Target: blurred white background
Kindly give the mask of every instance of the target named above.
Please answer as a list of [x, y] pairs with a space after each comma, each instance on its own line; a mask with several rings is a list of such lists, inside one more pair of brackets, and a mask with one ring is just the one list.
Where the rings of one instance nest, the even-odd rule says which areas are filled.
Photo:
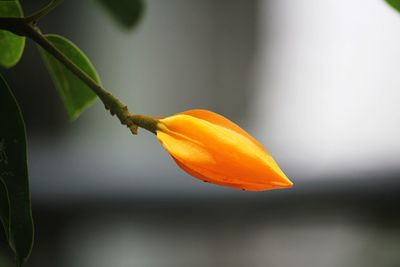
[[400, 76], [398, 72], [400, 68], [400, 18], [398, 13], [382, 1], [368, 0], [336, 1], [301, 0], [303, 1], [261, 1], [259, 13], [259, 41], [261, 49], [257, 71], [259, 75], [254, 112], [257, 116], [259, 135], [285, 163], [290, 171], [301, 180], [311, 178], [322, 178], [334, 175], [345, 179], [353, 173], [365, 173], [376, 170], [398, 170], [400, 154], [400, 112], [399, 108], [400, 92]]

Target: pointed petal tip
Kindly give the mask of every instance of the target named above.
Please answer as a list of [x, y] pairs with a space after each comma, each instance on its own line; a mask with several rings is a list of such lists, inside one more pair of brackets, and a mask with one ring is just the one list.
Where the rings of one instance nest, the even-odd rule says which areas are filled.
[[277, 188], [291, 188], [293, 186], [293, 182], [291, 182], [286, 176], [280, 181], [276, 181], [272, 182], [273, 186], [275, 186]]
[[291, 182], [288, 178], [286, 188], [290, 188], [293, 187], [293, 182]]
[[286, 176], [287, 175], [283, 173], [282, 180], [281, 182], [283, 186], [283, 188], [289, 188], [293, 186], [293, 182]]
[[286, 184], [283, 186], [286, 188], [291, 188], [293, 186], [293, 182], [290, 180], [288, 179], [290, 178], [284, 177], [286, 178], [284, 183], [282, 184]]

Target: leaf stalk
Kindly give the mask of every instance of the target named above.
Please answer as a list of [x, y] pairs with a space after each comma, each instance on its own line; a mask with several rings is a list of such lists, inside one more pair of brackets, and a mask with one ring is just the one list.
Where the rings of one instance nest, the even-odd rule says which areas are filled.
[[130, 113], [127, 106], [110, 92], [104, 88], [95, 81], [66, 56], [43, 35], [36, 24], [38, 19], [42, 18], [50, 12], [64, 0], [54, 0], [49, 5], [30, 16], [22, 18], [0, 17], [0, 29], [9, 31], [15, 34], [26, 37], [32, 40], [46, 51], [53, 56], [84, 83], [98, 96], [105, 106], [106, 109], [110, 111], [111, 115], [116, 115], [121, 123], [129, 128], [133, 134], [137, 134], [137, 128], [140, 127], [156, 134], [158, 119], [155, 117], [140, 115], [134, 115]]

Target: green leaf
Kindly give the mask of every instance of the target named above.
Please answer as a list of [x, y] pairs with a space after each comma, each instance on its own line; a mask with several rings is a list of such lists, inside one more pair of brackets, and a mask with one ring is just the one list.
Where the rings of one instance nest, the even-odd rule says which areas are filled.
[[8, 193], [6, 187], [1, 178], [0, 180], [0, 219], [4, 228], [4, 230], [7, 240], [9, 240], [9, 208]]
[[97, 0], [114, 18], [120, 25], [126, 28], [131, 28], [137, 24], [140, 20], [144, 11], [144, 2], [141, 0]]
[[15, 99], [1, 75], [0, 76], [0, 159], [0, 215], [10, 246], [15, 253], [18, 265], [25, 263], [30, 254], [32, 248], [34, 235], [30, 196], [27, 163], [27, 154], [25, 128], [21, 113], [17, 103]]
[[[50, 54], [41, 48], [40, 47], [41, 54], [53, 81], [62, 99], [67, 110], [68, 115], [71, 121], [77, 119], [82, 112], [96, 100], [96, 96], [89, 87], [71, 72], [66, 67]], [[78, 47], [68, 40], [61, 36], [55, 35], [46, 35], [45, 37], [58, 49], [76, 65], [101, 86], [101, 82], [96, 70], [89, 60]]]
[[[6, 31], [0, 30], [0, 65], [6, 68], [10, 68], [17, 64], [21, 57], [24, 49], [25, 43], [25, 37], [18, 36], [10, 32]], [[23, 15], [22, 9], [18, 1], [14, 0], [10, 0], [6, 1], [4, 0], [0, 0], [0, 17], [22, 17]]]
[[400, 12], [400, 0], [384, 0], [395, 9]]

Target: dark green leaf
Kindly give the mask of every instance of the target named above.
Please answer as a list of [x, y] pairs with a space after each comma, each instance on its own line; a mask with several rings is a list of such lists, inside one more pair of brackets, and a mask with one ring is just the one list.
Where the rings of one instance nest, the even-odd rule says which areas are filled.
[[98, 0], [102, 6], [104, 6], [106, 9], [114, 18], [119, 24], [127, 28], [131, 28], [138, 23], [143, 13], [144, 9], [144, 2], [141, 0]]
[[0, 180], [0, 219], [4, 228], [4, 230], [7, 240], [9, 240], [9, 208], [8, 193], [5, 185], [1, 179]]
[[[0, 30], [0, 65], [6, 68], [9, 68], [15, 65], [20, 59], [22, 55], [24, 49], [25, 43], [25, 37], [18, 36], [10, 32], [6, 31]], [[0, 0], [0, 17], [22, 17], [23, 15], [22, 9], [18, 1], [13, 0], [3, 1], [5, 0]]]
[[395, 9], [400, 12], [400, 0], [384, 0]]
[[15, 253], [18, 264], [21, 265], [26, 261], [30, 254], [33, 242], [33, 225], [31, 207], [29, 186], [27, 164], [25, 127], [18, 104], [1, 75], [0, 76], [0, 159], [0, 213], [2, 222], [6, 232], [10, 246]]
[[[55, 58], [40, 47], [41, 54], [54, 83], [63, 101], [68, 113], [70, 120], [75, 120], [88, 107], [93, 103], [96, 98], [96, 96], [89, 87], [78, 78], [61, 63]], [[95, 81], [99, 84], [101, 84], [100, 79], [94, 67], [89, 60], [78, 47], [68, 40], [63, 37], [56, 35], [46, 35], [46, 38], [67, 57]]]

